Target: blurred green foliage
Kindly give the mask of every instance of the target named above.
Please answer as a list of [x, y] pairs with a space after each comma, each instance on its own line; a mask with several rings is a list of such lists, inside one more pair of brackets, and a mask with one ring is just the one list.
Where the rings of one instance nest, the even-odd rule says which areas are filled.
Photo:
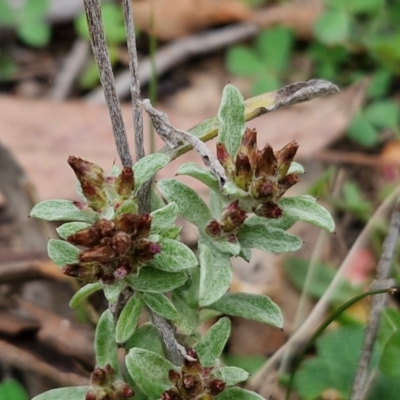
[[7, 379], [1, 382], [0, 383], [0, 399], [5, 400], [27, 400], [29, 399], [28, 395], [25, 390], [20, 383], [12, 379]]

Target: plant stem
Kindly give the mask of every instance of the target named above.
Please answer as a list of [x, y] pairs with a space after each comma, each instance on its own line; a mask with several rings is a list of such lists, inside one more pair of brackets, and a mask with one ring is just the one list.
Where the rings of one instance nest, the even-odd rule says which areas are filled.
[[[363, 345], [353, 385], [350, 400], [361, 400], [365, 391], [365, 387], [368, 376], [368, 369], [374, 344], [377, 334], [381, 315], [386, 302], [386, 298], [385, 294], [381, 294], [372, 299], [368, 322], [365, 333]], [[391, 218], [389, 231], [383, 245], [383, 250], [376, 272], [376, 276], [371, 285], [371, 288], [378, 289], [388, 285], [388, 280], [390, 273], [390, 268], [396, 246], [397, 238], [400, 227], [400, 195], [396, 202]]]
[[111, 120], [117, 151], [123, 166], [132, 166], [132, 160], [129, 149], [126, 132], [122, 116], [120, 102], [116, 92], [114, 77], [109, 57], [109, 54], [106, 42], [101, 12], [100, 0], [83, 0], [89, 31], [92, 49], [99, 72], [100, 78]]

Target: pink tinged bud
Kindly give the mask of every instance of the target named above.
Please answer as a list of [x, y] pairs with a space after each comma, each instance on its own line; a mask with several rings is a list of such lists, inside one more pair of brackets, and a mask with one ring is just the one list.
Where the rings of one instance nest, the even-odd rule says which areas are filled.
[[219, 379], [214, 379], [210, 381], [209, 380], [207, 387], [208, 385], [209, 390], [212, 395], [217, 395], [222, 392], [225, 388], [226, 387], [226, 383], [223, 381]]
[[117, 252], [112, 248], [108, 245], [99, 245], [88, 249], [79, 254], [79, 260], [82, 262], [93, 262], [91, 261], [105, 262], [113, 260], [117, 256]]
[[95, 389], [89, 389], [85, 396], [85, 400], [97, 400], [96, 391]]
[[255, 209], [255, 214], [262, 217], [271, 218], [280, 218], [282, 215], [282, 210], [276, 203], [271, 202], [262, 204]]
[[239, 207], [239, 200], [236, 200], [223, 210], [223, 214], [221, 219], [222, 229], [225, 232], [229, 233], [237, 230], [240, 228], [247, 217], [247, 215], [245, 211]]
[[148, 214], [145, 214], [140, 216], [138, 223], [137, 232], [137, 237], [139, 238], [143, 238], [148, 237], [150, 233], [152, 217]]
[[296, 153], [299, 147], [296, 141], [293, 140], [285, 146], [282, 149], [275, 153], [275, 156], [277, 160], [278, 169], [277, 173], [278, 179], [283, 179], [286, 175], [288, 171]]
[[90, 380], [91, 385], [96, 388], [97, 387], [102, 387], [107, 384], [108, 378], [106, 371], [102, 368], [96, 367], [98, 368], [95, 368], [91, 375]]
[[202, 370], [202, 376], [205, 377], [209, 376], [212, 371], [215, 368], [211, 367], [203, 367]]
[[247, 154], [250, 158], [257, 149], [257, 133], [256, 129], [254, 129], [246, 128], [245, 132], [242, 139], [242, 142], [239, 149], [239, 153]]
[[211, 237], [218, 238], [221, 236], [222, 232], [222, 227], [220, 223], [214, 219], [210, 221], [205, 230], [207, 234], [211, 236]]
[[154, 258], [154, 254], [155, 255], [161, 251], [161, 246], [157, 243], [152, 242], [146, 239], [140, 239], [136, 244], [135, 253], [134, 253], [137, 258], [139, 262], [145, 263], [150, 261]]
[[122, 231], [128, 233], [132, 235], [136, 235], [137, 233], [138, 225], [140, 216], [137, 214], [132, 214], [134, 213], [130, 214], [124, 214], [119, 216], [114, 220], [115, 224], [117, 230]]
[[135, 393], [133, 389], [126, 383], [123, 381], [113, 381], [112, 385], [117, 395], [118, 396], [123, 399], [132, 397]]
[[134, 173], [132, 168], [130, 167], [124, 167], [121, 172], [117, 177], [115, 180], [115, 182], [114, 186], [116, 191], [121, 197], [125, 198], [129, 198], [134, 188]]
[[279, 192], [278, 185], [271, 180], [263, 177], [259, 177], [261, 178], [254, 179], [250, 187], [250, 193], [253, 198], [254, 199], [261, 202], [268, 202], [275, 199]]
[[257, 151], [256, 156], [255, 176], [257, 177], [261, 176], [266, 177], [270, 177], [275, 175], [277, 168], [277, 164], [276, 159], [271, 146], [267, 144], [261, 151]]
[[107, 197], [105, 191], [100, 187], [95, 186], [91, 183], [87, 182], [82, 182], [81, 185], [82, 191], [84, 195], [88, 202], [89, 207], [90, 207], [95, 210], [98, 210], [106, 206], [107, 202]]
[[223, 167], [225, 171], [228, 178], [231, 178], [233, 175], [235, 167], [232, 159], [225, 147], [223, 143], [217, 143], [216, 152], [217, 150], [217, 158]]
[[161, 398], [161, 400], [184, 400], [184, 399], [176, 388], [172, 388], [162, 393]]
[[122, 256], [124, 255], [128, 252], [132, 245], [131, 239], [129, 235], [125, 232], [120, 231], [115, 233], [113, 237], [111, 238], [110, 245], [117, 255]]
[[115, 279], [120, 280], [126, 277], [130, 272], [130, 268], [126, 268], [125, 266], [119, 266], [113, 273], [113, 277], [114, 275]]
[[243, 190], [247, 191], [253, 177], [252, 166], [251, 168], [249, 157], [242, 153], [238, 153], [236, 157], [235, 164], [235, 172], [234, 181], [238, 187]]
[[182, 382], [182, 386], [186, 389], [191, 389], [196, 385], [196, 381], [195, 376], [191, 375], [187, 375], [183, 377]]
[[187, 350], [187, 355], [188, 355], [196, 360], [195, 361], [191, 361], [185, 358], [183, 361], [182, 372], [189, 373], [196, 373], [201, 374], [202, 370], [202, 367], [198, 359], [197, 353], [191, 348], [190, 348], [188, 349]]
[[89, 182], [98, 187], [102, 187], [104, 180], [104, 172], [102, 168], [96, 164], [87, 161], [75, 156], [70, 156], [68, 159], [68, 163], [74, 171], [76, 175], [78, 180], [82, 183], [83, 182]]

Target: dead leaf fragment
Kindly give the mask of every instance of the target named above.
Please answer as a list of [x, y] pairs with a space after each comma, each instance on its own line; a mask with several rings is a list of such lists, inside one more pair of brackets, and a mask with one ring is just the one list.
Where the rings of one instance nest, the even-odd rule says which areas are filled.
[[243, 2], [235, 0], [186, 0], [178, 2], [175, 0], [159, 0], [155, 2], [149, 0], [147, 1], [133, 1], [132, 5], [136, 26], [140, 29], [148, 33], [152, 32], [157, 38], [164, 40], [170, 40], [182, 37], [211, 26], [246, 20], [251, 15], [250, 11]]

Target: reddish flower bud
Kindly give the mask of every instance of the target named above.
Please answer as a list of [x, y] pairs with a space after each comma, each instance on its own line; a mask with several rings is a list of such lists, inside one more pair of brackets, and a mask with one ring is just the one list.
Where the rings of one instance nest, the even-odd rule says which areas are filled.
[[116, 393], [119, 397], [124, 399], [127, 398], [133, 397], [135, 393], [134, 391], [128, 384], [123, 381], [114, 381], [112, 385]]
[[240, 228], [247, 217], [247, 215], [245, 211], [239, 207], [239, 200], [236, 200], [223, 210], [223, 214], [221, 219], [222, 229], [225, 232], [229, 233], [237, 230]]
[[266, 177], [270, 177], [275, 175], [277, 168], [277, 164], [276, 159], [271, 146], [267, 144], [261, 151], [257, 151], [256, 158], [255, 177], [259, 177], [261, 176]]
[[161, 400], [183, 400], [184, 398], [180, 395], [179, 391], [175, 388], [172, 388], [162, 393], [161, 398]]
[[238, 154], [241, 153], [247, 155], [251, 159], [254, 153], [256, 152], [257, 148], [257, 133], [256, 129], [254, 129], [246, 128], [245, 132], [243, 136], [241, 144], [239, 148]]
[[137, 230], [137, 237], [140, 238], [144, 238], [148, 237], [150, 233], [152, 217], [148, 214], [145, 214], [140, 216], [138, 223]]
[[225, 171], [228, 178], [232, 177], [235, 169], [234, 164], [232, 158], [229, 154], [225, 147], [223, 143], [217, 143], [217, 158], [223, 167]]
[[183, 361], [182, 372], [187, 373], [194, 373], [201, 374], [202, 370], [202, 367], [198, 359], [197, 353], [191, 348], [187, 349], [187, 355], [193, 358], [194, 360], [195, 361], [191, 361], [185, 358]]
[[296, 153], [299, 147], [296, 141], [293, 140], [285, 146], [280, 150], [275, 153], [275, 156], [277, 160], [278, 169], [277, 174], [279, 180], [285, 177], [288, 171]]
[[99, 367], [95, 368], [90, 377], [90, 382], [93, 387], [102, 387], [106, 384], [107, 384], [109, 376], [103, 368]]
[[120, 231], [115, 233], [111, 239], [110, 245], [112, 249], [116, 252], [117, 255], [122, 256], [126, 254], [128, 252], [132, 245], [132, 241], [131, 240], [130, 235], [125, 232]]
[[79, 258], [80, 262], [93, 262], [91, 261], [105, 262], [113, 260], [117, 256], [117, 252], [108, 245], [98, 245], [93, 247], [86, 250], [79, 254]]
[[135, 252], [134, 253], [137, 258], [139, 262], [145, 263], [150, 261], [153, 259], [154, 255], [160, 252], [161, 250], [161, 246], [157, 243], [152, 242], [146, 239], [139, 239], [136, 244]]
[[255, 214], [262, 217], [271, 218], [280, 218], [282, 215], [282, 210], [276, 203], [270, 202], [269, 203], [265, 203], [258, 206], [255, 210]]
[[176, 384], [179, 380], [181, 377], [180, 373], [175, 370], [171, 369], [170, 371], [169, 369], [168, 377], [170, 382]]
[[261, 202], [268, 202], [276, 198], [279, 192], [278, 185], [268, 178], [260, 177], [261, 178], [254, 179], [250, 187], [250, 193], [253, 198], [254, 199]]
[[244, 190], [248, 190], [248, 189], [253, 177], [252, 167], [251, 167], [249, 158], [246, 154], [238, 153], [236, 157], [235, 164], [235, 172], [234, 181], [238, 187]]
[[223, 381], [219, 379], [214, 379], [210, 381], [209, 380], [208, 385], [207, 384], [209, 390], [212, 395], [216, 395], [220, 393], [225, 389], [226, 385], [227, 384]]
[[116, 191], [121, 197], [125, 198], [129, 198], [134, 188], [134, 173], [132, 168], [130, 167], [124, 167], [119, 175], [116, 177], [114, 186]]
[[137, 214], [131, 213], [129, 214], [124, 214], [120, 215], [114, 220], [115, 224], [117, 230], [122, 231], [128, 233], [132, 235], [136, 235], [137, 233], [140, 216]]
[[280, 180], [278, 185], [279, 187], [279, 193], [278, 197], [280, 198], [289, 188], [295, 184], [300, 180], [297, 174], [288, 174], [290, 175], [286, 175], [282, 180]]
[[205, 229], [206, 232], [211, 236], [215, 238], [217, 238], [221, 236], [222, 232], [222, 227], [220, 223], [214, 219], [212, 220], [211, 220]]
[[96, 390], [92, 388], [90, 389], [89, 389], [87, 393], [85, 395], [85, 400], [97, 400], [96, 391]]

